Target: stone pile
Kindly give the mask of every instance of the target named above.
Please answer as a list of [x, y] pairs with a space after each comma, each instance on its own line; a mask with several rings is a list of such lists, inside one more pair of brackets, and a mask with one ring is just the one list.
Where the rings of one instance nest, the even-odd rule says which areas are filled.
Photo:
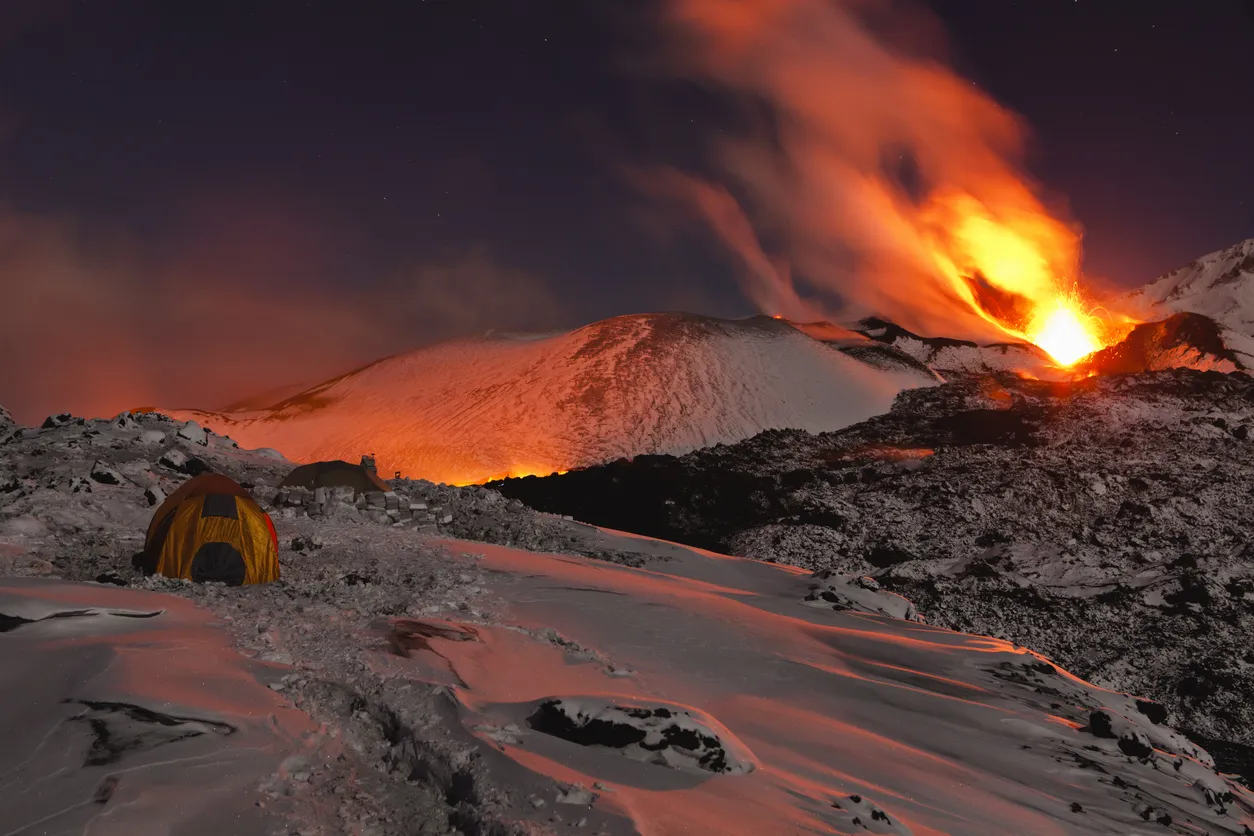
[[358, 493], [350, 486], [322, 487], [312, 490], [297, 486], [279, 488], [271, 503], [282, 519], [292, 519], [303, 516], [341, 520], [359, 520], [385, 525], [414, 527], [424, 531], [436, 531], [437, 524], [447, 525], [454, 519], [441, 506], [431, 506], [425, 501], [413, 501], [395, 491], [374, 491]]

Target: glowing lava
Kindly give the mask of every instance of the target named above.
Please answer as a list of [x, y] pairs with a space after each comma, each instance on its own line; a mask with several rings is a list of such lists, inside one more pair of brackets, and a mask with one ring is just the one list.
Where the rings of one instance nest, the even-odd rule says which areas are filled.
[[1034, 205], [993, 209], [971, 195], [954, 190], [941, 190], [933, 194], [923, 216], [924, 238], [932, 260], [955, 291], [978, 315], [1007, 334], [1032, 343], [1044, 350], [1061, 366], [1070, 366], [1089, 354], [1121, 340], [1135, 323], [1127, 317], [1116, 317], [1089, 304], [1075, 279], [1079, 240], [1075, 232]]
[[1100, 323], [1091, 315], [1082, 312], [1069, 299], [1059, 298], [1051, 311], [1047, 306], [1037, 314], [1037, 321], [1028, 329], [1028, 339], [1051, 355], [1060, 365], [1069, 366], [1086, 356], [1104, 347], [1096, 335], [1100, 330]]
[[507, 471], [490, 476], [471, 480], [454, 480], [447, 483], [457, 487], [463, 487], [475, 485], [480, 485], [512, 478], [522, 478], [534, 476], [543, 478], [552, 475], [563, 475], [569, 472], [568, 469], [561, 469], [554, 467], [529, 465], [527, 466], [517, 466]]

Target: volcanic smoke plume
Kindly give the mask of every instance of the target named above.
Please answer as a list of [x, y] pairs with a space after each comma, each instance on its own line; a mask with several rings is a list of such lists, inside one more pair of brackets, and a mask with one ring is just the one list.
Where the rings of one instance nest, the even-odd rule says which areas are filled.
[[[937, 60], [914, 48], [928, 20], [915, 8], [883, 0], [673, 0], [667, 12], [682, 73], [718, 84], [770, 107], [772, 129], [723, 143], [719, 156], [758, 221], [778, 236], [793, 263], [819, 294], [836, 294], [844, 306], [841, 315], [881, 314], [918, 331], [999, 339], [1018, 336], [1040, 344], [1065, 364], [1115, 339], [1111, 323], [1097, 318], [1076, 285], [1079, 254], [1079, 228], [1050, 213], [1018, 165], [1026, 130], [1019, 119]], [[727, 242], [728, 207], [710, 194], [730, 195], [709, 185], [692, 186], [687, 197]], [[752, 299], [798, 300], [789, 280], [771, 294], [760, 285], [771, 278], [760, 250], [748, 260]], [[743, 256], [747, 250], [739, 238], [733, 248]]]

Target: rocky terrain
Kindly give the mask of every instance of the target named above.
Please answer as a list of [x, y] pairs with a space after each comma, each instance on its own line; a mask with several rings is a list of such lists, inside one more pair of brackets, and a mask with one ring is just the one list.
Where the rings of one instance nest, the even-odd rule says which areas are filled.
[[680, 457], [644, 456], [554, 477], [506, 480], [493, 487], [534, 507], [598, 524], [738, 555], [874, 579], [874, 583], [909, 599], [928, 623], [1010, 639], [1047, 655], [1091, 682], [1161, 700], [1174, 724], [1210, 745], [1226, 764], [1254, 777], [1254, 555], [1249, 477], [1254, 468], [1254, 381], [1246, 374], [1177, 370], [1056, 382], [1030, 381], [1011, 375], [976, 377], [901, 393], [890, 413], [834, 433], [766, 432], [734, 446], [721, 445]]
[[[0, 654], [23, 675], [0, 688], [0, 715], [21, 718], [0, 758], [0, 806], [51, 833], [126, 834], [157, 816], [182, 833], [349, 835], [697, 832], [982, 833], [1024, 832], [1249, 834], [1254, 795], [1216, 770], [1212, 754], [1167, 726], [1168, 708], [1148, 699], [1094, 688], [1019, 646], [924, 625], [906, 594], [967, 582], [964, 573], [887, 576], [863, 556], [817, 561], [778, 545], [774, 556], [827, 567], [817, 573], [697, 552], [646, 538], [614, 534], [530, 509], [492, 490], [393, 480], [388, 493], [298, 492], [276, 488], [292, 465], [272, 451], [243, 451], [230, 439], [154, 413], [89, 421], [64, 414], [27, 429], [0, 415]], [[281, 580], [241, 589], [142, 576], [130, 566], [154, 505], [187, 476], [209, 468], [245, 483], [273, 515], [280, 537]], [[828, 453], [861, 457], [848, 484], [886, 486], [921, 462], [948, 455], [942, 441], [973, 456], [979, 442], [941, 420], [933, 430], [933, 453], [867, 455], [839, 442]], [[746, 543], [828, 526], [832, 518], [766, 522], [747, 517]], [[1240, 388], [1231, 390], [1226, 429], [1205, 414], [1201, 440], [1240, 432]], [[1018, 603], [999, 574], [972, 571], [990, 587], [989, 613]], [[818, 510], [829, 498], [827, 482], [792, 477], [794, 494]], [[1000, 391], [956, 393], [952, 386], [934, 390], [938, 404], [1005, 398]], [[1031, 445], [1044, 430], [1030, 417], [1008, 429]], [[59, 720], [52, 700], [30, 702], [32, 689], [78, 707]], [[1044, 403], [1053, 395], [1015, 390], [1009, 397]], [[793, 474], [809, 454], [794, 442]], [[918, 544], [901, 537], [883, 548], [908, 549]], [[1002, 439], [1008, 428], [993, 420], [986, 430]], [[125, 664], [131, 677], [100, 678]], [[1198, 384], [1174, 377], [1164, 391]], [[1176, 586], [1152, 586], [1173, 602]], [[178, 815], [198, 808], [195, 828]], [[1119, 482], [1097, 467], [1091, 479]]]
[[[112, 420], [52, 416], [39, 428], [20, 427], [0, 408], [0, 578], [58, 579], [177, 595], [208, 609], [228, 625], [242, 652], [263, 664], [258, 676], [302, 710], [340, 730], [310, 751], [289, 757], [263, 787], [260, 806], [272, 806], [310, 833], [522, 833], [528, 830], [504, 822], [553, 816], [522, 796], [511, 806], [486, 778], [473, 740], [445, 720], [452, 707], [443, 690], [387, 681], [362, 665], [362, 632], [370, 644], [388, 648], [391, 618], [448, 612], [478, 616], [466, 601], [482, 591], [482, 575], [472, 564], [428, 543], [432, 537], [463, 537], [555, 552], [583, 552], [629, 565], [645, 560], [630, 548], [610, 549], [596, 542], [595, 532], [534, 512], [491, 491], [395, 480], [391, 494], [371, 493], [349, 501], [334, 491], [309, 492], [275, 487], [294, 466], [273, 451], [244, 451], [230, 439], [159, 414], [124, 414]], [[273, 516], [280, 533], [281, 582], [236, 590], [142, 575], [131, 566], [155, 506], [183, 480], [207, 470], [226, 473], [249, 488]], [[21, 627], [27, 620], [0, 614], [0, 632]], [[0, 779], [0, 806], [7, 805], [8, 791], [24, 791]], [[587, 811], [571, 820], [598, 818]]]

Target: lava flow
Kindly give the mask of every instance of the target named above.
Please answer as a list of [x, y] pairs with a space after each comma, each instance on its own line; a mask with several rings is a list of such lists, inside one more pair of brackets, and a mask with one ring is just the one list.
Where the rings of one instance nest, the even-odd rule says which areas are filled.
[[1009, 335], [1033, 343], [1048, 353], [1059, 366], [1070, 366], [1086, 356], [1122, 339], [1136, 323], [1126, 316], [1116, 316], [1092, 304], [1076, 281], [1067, 281], [1076, 271], [1078, 237], [1069, 228], [1035, 208], [1022, 211], [1002, 211], [1000, 218], [974, 196], [954, 191], [943, 191], [933, 196], [928, 210], [923, 213], [927, 241], [937, 267], [958, 294], [977, 314]]

